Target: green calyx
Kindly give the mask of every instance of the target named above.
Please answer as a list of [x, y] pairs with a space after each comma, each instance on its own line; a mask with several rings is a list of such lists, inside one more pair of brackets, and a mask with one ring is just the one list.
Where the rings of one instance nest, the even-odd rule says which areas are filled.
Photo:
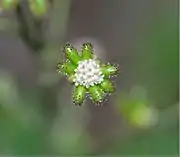
[[115, 90], [114, 86], [110, 81], [109, 79], [105, 79], [100, 85], [101, 87], [104, 91], [105, 92], [109, 94], [114, 92]]
[[81, 105], [83, 102], [85, 98], [86, 94], [86, 88], [83, 86], [82, 86], [78, 85], [80, 86], [75, 86], [73, 94], [73, 102], [77, 105]]
[[71, 61], [74, 65], [78, 65], [78, 63], [81, 59], [81, 58], [78, 53], [76, 49], [70, 44], [69, 43], [65, 45], [64, 50], [64, 51], [66, 58], [70, 60], [70, 63]]
[[88, 92], [89, 90], [90, 96], [92, 100], [93, 101], [98, 104], [98, 103], [102, 103], [105, 98], [105, 94], [103, 90], [99, 85], [97, 85], [89, 87]]
[[79, 105], [82, 104], [85, 97], [86, 93], [89, 93], [90, 98], [91, 98], [94, 103], [98, 104], [102, 103], [105, 99], [106, 95], [114, 92], [114, 89], [115, 91], [113, 84], [108, 80], [103, 81], [100, 85], [89, 86], [91, 87], [87, 88], [83, 86], [75, 86], [74, 92], [73, 95], [73, 101], [74, 103]]
[[65, 62], [61, 63], [58, 63], [57, 68], [58, 72], [61, 72], [66, 75], [70, 75], [74, 74], [74, 71], [76, 68], [77, 67], [70, 62], [68, 61]]
[[93, 57], [93, 45], [92, 47], [91, 43], [87, 42], [83, 44], [82, 51], [82, 59], [92, 59]]
[[103, 74], [107, 77], [114, 76], [112, 75], [117, 75], [118, 73], [118, 67], [117, 67], [113, 65], [108, 64], [106, 65], [102, 65], [101, 68]]

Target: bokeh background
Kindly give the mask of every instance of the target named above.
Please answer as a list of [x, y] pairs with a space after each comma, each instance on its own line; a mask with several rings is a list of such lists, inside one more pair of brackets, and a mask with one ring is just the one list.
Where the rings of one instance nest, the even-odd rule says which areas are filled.
[[[178, 23], [178, 0], [77, 0], [51, 0], [48, 4], [49, 8], [44, 8], [41, 6], [32, 12], [29, 8], [27, 1], [23, 1], [13, 9], [7, 10], [1, 7], [0, 24], [0, 155], [40, 155], [45, 155], [50, 156], [57, 155], [101, 155], [120, 156], [124, 155], [141, 156], [178, 156], [179, 142], [179, 86]], [[72, 42], [78, 49], [84, 41], [90, 41], [94, 46], [96, 55], [106, 62], [119, 63], [121, 68], [121, 73], [116, 79], [116, 92], [101, 106], [97, 106], [89, 101], [80, 107], [73, 105], [71, 98], [72, 88], [68, 81], [60, 75], [56, 73], [55, 67], [57, 62], [63, 60], [63, 55], [60, 49], [67, 41]]]

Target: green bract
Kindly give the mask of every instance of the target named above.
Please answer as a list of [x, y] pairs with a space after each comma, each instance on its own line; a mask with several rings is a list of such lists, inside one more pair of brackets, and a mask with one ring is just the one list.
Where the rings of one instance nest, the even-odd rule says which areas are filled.
[[111, 83], [110, 78], [112, 76], [117, 75], [118, 69], [118, 67], [114, 65], [108, 64], [102, 64], [98, 58], [97, 60], [95, 56], [93, 53], [93, 46], [88, 42], [87, 42], [83, 44], [82, 48], [81, 53], [78, 53], [77, 49], [75, 48], [70, 44], [66, 44], [63, 50], [65, 54], [66, 59], [65, 62], [59, 63], [58, 63], [57, 67], [57, 71], [62, 74], [66, 76], [71, 83], [73, 83], [74, 87], [73, 96], [73, 102], [77, 105], [81, 105], [84, 101], [86, 97], [87, 93], [90, 98], [91, 98], [93, 102], [97, 104], [102, 103], [107, 95], [112, 93], [116, 90], [115, 89], [114, 85]]

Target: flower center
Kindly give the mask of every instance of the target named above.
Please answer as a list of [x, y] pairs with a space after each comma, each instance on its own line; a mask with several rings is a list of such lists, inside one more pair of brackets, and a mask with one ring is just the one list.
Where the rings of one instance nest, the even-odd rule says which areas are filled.
[[98, 84], [102, 82], [104, 78], [104, 74], [103, 76], [99, 65], [96, 61], [92, 59], [87, 59], [89, 60], [84, 60], [79, 62], [77, 69], [75, 69], [75, 77], [74, 81], [76, 86], [78, 85], [82, 85], [87, 87], [88, 88], [90, 86], [94, 86], [92, 85]]

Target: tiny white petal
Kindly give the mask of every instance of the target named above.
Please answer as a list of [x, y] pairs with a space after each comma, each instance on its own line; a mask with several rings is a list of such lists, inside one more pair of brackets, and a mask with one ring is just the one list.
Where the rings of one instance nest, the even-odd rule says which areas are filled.
[[80, 85], [76, 82], [75, 85], [76, 86]]
[[102, 75], [102, 72], [101, 72], [99, 64], [94, 60], [92, 59], [88, 59], [90, 60], [85, 60], [81, 61], [78, 63], [78, 67], [75, 70], [75, 78], [74, 80], [75, 84], [86, 86], [88, 88], [89, 86], [93, 86], [93, 85], [101, 83], [104, 79], [104, 75]]

